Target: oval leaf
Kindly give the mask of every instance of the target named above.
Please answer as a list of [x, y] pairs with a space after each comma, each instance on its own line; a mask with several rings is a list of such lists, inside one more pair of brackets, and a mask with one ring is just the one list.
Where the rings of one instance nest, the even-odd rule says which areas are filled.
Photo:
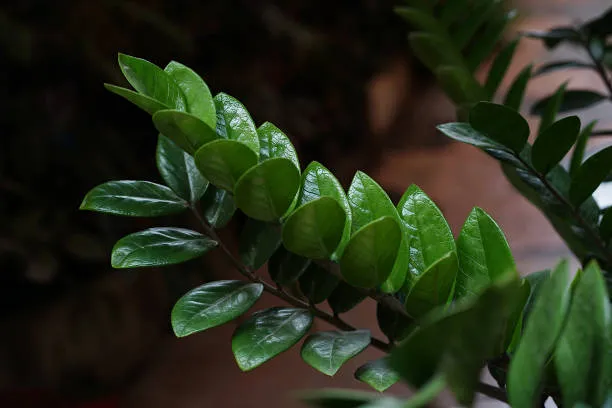
[[357, 369], [355, 373], [355, 378], [360, 381], [366, 383], [377, 391], [383, 392], [393, 385], [398, 382], [400, 378], [398, 373], [392, 370], [386, 358], [382, 358], [367, 363]]
[[130, 102], [134, 104], [148, 113], [152, 115], [158, 111], [168, 109], [169, 107], [158, 101], [145, 95], [141, 94], [125, 88], [116, 86], [109, 84], [104, 84], [105, 88], [110, 91], [124, 98]]
[[260, 297], [263, 291], [263, 285], [259, 283], [246, 283], [238, 281], [217, 281], [202, 285], [192, 290], [180, 298], [173, 308], [171, 316], [172, 326], [176, 337], [182, 337], [214, 327], [218, 326], [233, 320], [249, 310]]
[[191, 156], [169, 139], [163, 135], [159, 135], [156, 156], [157, 167], [162, 177], [168, 186], [172, 188], [180, 197], [194, 204], [204, 195], [209, 184], [207, 180], [203, 177], [195, 165], [193, 157]]
[[544, 130], [536, 139], [531, 149], [532, 161], [533, 166], [542, 174], [547, 174], [554, 166], [558, 164], [569, 151], [576, 141], [580, 131], [580, 119], [576, 116], [570, 116], [562, 119], [554, 123]]
[[240, 142], [248, 146], [258, 157], [260, 149], [258, 134], [254, 123], [250, 115], [244, 106], [238, 100], [231, 96], [224, 93], [219, 93], [214, 98], [217, 117], [217, 123], [216, 132], [223, 138]]
[[246, 371], [252, 370], [296, 344], [308, 331], [312, 324], [312, 316], [308, 310], [291, 308], [272, 308], [254, 313], [251, 317], [237, 328], [232, 339], [232, 350], [237, 363], [241, 370]]
[[131, 234], [119, 240], [115, 245], [112, 251], [111, 263], [114, 268], [126, 268], [160, 266], [182, 263], [200, 256], [218, 245], [217, 242], [197, 232], [180, 228], [162, 228], [153, 228]]
[[312, 367], [326, 375], [331, 376], [335, 375], [342, 365], [368, 347], [370, 343], [370, 334], [369, 330], [354, 330], [356, 331], [342, 332], [338, 331], [320, 332], [312, 335], [307, 338], [304, 343], [301, 350], [301, 355], [303, 360]]
[[457, 241], [459, 268], [456, 285], [456, 298], [472, 295], [480, 291], [491, 283], [504, 277], [509, 274], [518, 275], [512, 254], [502, 231], [493, 219], [480, 208], [474, 208], [466, 220]]
[[342, 275], [348, 283], [356, 287], [373, 288], [383, 283], [390, 275], [397, 257], [402, 236], [402, 232], [397, 221], [392, 217], [383, 217], [368, 224], [354, 234], [347, 245], [340, 261]]
[[528, 139], [529, 135], [529, 126], [526, 120], [516, 111], [508, 107], [487, 102], [480, 102], [470, 110], [469, 121], [472, 127], [492, 139], [511, 149], [516, 153], [520, 153]]
[[334, 198], [328, 197], [320, 197], [301, 206], [289, 216], [283, 226], [282, 234], [285, 247], [290, 251], [302, 256], [314, 259], [327, 259], [331, 257], [340, 243], [345, 229], [346, 213]]
[[269, 159], [246, 171], [236, 184], [235, 189], [235, 197], [236, 205], [249, 217], [263, 221], [277, 221], [288, 211], [299, 189], [300, 172], [290, 160], [283, 158]]
[[299, 278], [299, 282], [300, 290], [309, 301], [313, 304], [318, 304], [325, 301], [331, 294], [340, 281], [339, 278], [332, 274], [328, 271], [315, 263], [311, 263]]
[[380, 329], [387, 337], [391, 343], [402, 340], [408, 336], [414, 327], [414, 321], [404, 314], [380, 302], [377, 303], [376, 316], [378, 325]]
[[144, 217], [148, 217], [174, 214], [184, 210], [190, 205], [186, 201], [177, 196], [171, 189], [165, 186], [145, 181], [113, 181], [102, 184], [89, 191], [81, 204], [80, 209], [118, 215]]
[[236, 141], [230, 140], [216, 140], [206, 144], [197, 150], [194, 156], [196, 165], [201, 173], [214, 185], [219, 188], [232, 192], [238, 179], [248, 170], [257, 164], [257, 155], [246, 145]]
[[210, 186], [202, 199], [203, 217], [213, 228], [218, 229], [224, 227], [231, 219], [236, 209], [233, 197], [228, 191], [217, 188], [213, 186]]
[[287, 136], [279, 129], [274, 125], [268, 122], [266, 122], [257, 129], [257, 133], [259, 138], [260, 154], [260, 160], [263, 161], [272, 158], [277, 158], [282, 157], [290, 160], [295, 164], [296, 168], [300, 169], [300, 165], [297, 154], [294, 147]]
[[575, 206], [579, 206], [592, 195], [592, 194], [606, 178], [612, 170], [612, 145], [590, 156], [576, 171], [572, 178], [569, 190], [569, 197], [571, 201]]
[[242, 262], [246, 265], [254, 270], [258, 269], [266, 263], [270, 257], [274, 254], [281, 244], [281, 237], [280, 226], [251, 219], [248, 219], [240, 234], [239, 245], [239, 250]]
[[365, 293], [349, 285], [341, 280], [327, 300], [332, 310], [336, 315], [348, 312], [359, 304], [367, 297]]
[[[584, 109], [608, 99], [606, 96], [597, 92], [586, 90], [567, 90], [564, 94], [562, 101], [559, 105], [557, 113], [564, 113], [576, 110]], [[531, 109], [531, 114], [541, 116], [545, 111], [547, 106], [551, 99], [555, 97], [555, 94], [535, 102]]]
[[518, 44], [518, 40], [514, 40], [508, 44], [498, 53], [493, 62], [489, 71], [485, 85], [485, 88], [491, 100], [493, 96], [494, 96], [508, 70], [509, 67], [516, 50]]
[[297, 281], [300, 276], [304, 273], [310, 264], [310, 259], [294, 254], [281, 246], [271, 257], [268, 263], [268, 271], [273, 281], [280, 285], [289, 285]]
[[512, 83], [504, 99], [503, 104], [509, 108], [518, 111], [522, 105], [527, 85], [532, 75], [531, 75], [533, 67], [532, 65], [528, 65], [519, 73]]
[[171, 139], [179, 146], [188, 153], [192, 155], [203, 145], [216, 139], [217, 137], [213, 129], [201, 120], [192, 114], [175, 110], [162, 110], [157, 112], [153, 116], [153, 122], [158, 131]]

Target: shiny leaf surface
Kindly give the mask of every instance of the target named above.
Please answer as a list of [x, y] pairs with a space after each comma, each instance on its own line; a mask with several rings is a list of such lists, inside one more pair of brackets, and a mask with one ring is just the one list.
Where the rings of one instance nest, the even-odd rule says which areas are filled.
[[326, 375], [331, 376], [335, 375], [342, 365], [368, 347], [370, 343], [370, 332], [367, 330], [357, 330], [353, 331], [343, 332], [337, 331], [319, 332], [309, 336], [305, 341], [301, 350], [301, 355], [303, 360], [312, 367]]
[[335, 314], [340, 314], [348, 312], [362, 302], [366, 297], [365, 293], [349, 285], [341, 280], [328, 299], [328, 303]]
[[580, 131], [580, 119], [576, 116], [571, 116], [562, 119], [554, 123], [539, 134], [532, 147], [532, 163], [535, 169], [543, 174], [547, 174], [554, 166], [558, 164], [569, 151], [576, 141]]
[[232, 192], [238, 179], [248, 170], [257, 164], [257, 156], [246, 144], [231, 140], [216, 140], [206, 144], [197, 150], [194, 156], [196, 165], [201, 173], [214, 185], [219, 188]]
[[124, 98], [137, 106], [151, 115], [152, 115], [158, 111], [168, 109], [169, 107], [158, 101], [145, 95], [141, 94], [125, 88], [109, 84], [104, 84], [105, 88], [111, 92]]
[[260, 149], [259, 143], [259, 139], [255, 125], [250, 115], [244, 106], [238, 100], [231, 96], [224, 93], [219, 93], [214, 98], [217, 117], [217, 123], [216, 132], [223, 138], [243, 143], [251, 149], [258, 158]]
[[298, 170], [300, 169], [300, 165], [297, 154], [294, 147], [288, 137], [279, 129], [274, 125], [268, 122], [264, 122], [257, 130], [259, 140], [260, 152], [260, 159], [261, 161], [273, 158], [286, 158], [293, 162]]
[[399, 381], [400, 377], [394, 370], [392, 370], [386, 358], [382, 358], [367, 363], [357, 369], [355, 373], [355, 378], [362, 382], [366, 383], [377, 391], [383, 392]]
[[280, 285], [289, 285], [297, 281], [300, 276], [305, 272], [311, 261], [310, 259], [297, 255], [289, 251], [282, 245], [271, 257], [268, 263], [268, 271], [273, 281]]
[[301, 291], [304, 295], [311, 303], [316, 304], [322, 303], [328, 298], [339, 283], [340, 279], [315, 263], [310, 263], [310, 264], [303, 273], [299, 276], [299, 286]]
[[210, 185], [202, 199], [203, 217], [209, 224], [215, 228], [222, 228], [230, 221], [236, 209], [233, 197], [229, 192]]
[[189, 113], [176, 110], [160, 110], [153, 115], [153, 122], [157, 130], [162, 134], [170, 139], [188, 153], [192, 155], [203, 145], [218, 138], [213, 129], [197, 117]]
[[279, 225], [262, 222], [252, 219], [248, 219], [240, 234], [239, 243], [239, 250], [242, 263], [254, 270], [256, 270], [263, 266], [276, 251], [281, 244], [281, 234]]
[[529, 136], [529, 126], [524, 118], [517, 112], [512, 109], [505, 106], [486, 102], [479, 102], [470, 112], [469, 121], [472, 127], [486, 136], [509, 148], [518, 154], [523, 148]]
[[612, 171], [612, 146], [609, 146], [591, 156], [577, 169], [575, 174], [572, 178], [571, 184], [569, 190], [569, 196], [572, 203], [577, 207], [592, 195], [592, 194]]

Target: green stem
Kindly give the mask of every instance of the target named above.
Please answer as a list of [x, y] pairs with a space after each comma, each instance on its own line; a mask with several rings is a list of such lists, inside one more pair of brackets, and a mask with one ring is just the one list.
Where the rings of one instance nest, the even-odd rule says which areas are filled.
[[438, 375], [433, 378], [426, 384], [422, 388], [404, 404], [402, 408], [416, 408], [425, 406], [434, 399], [445, 389], [446, 385], [446, 380], [442, 375]]

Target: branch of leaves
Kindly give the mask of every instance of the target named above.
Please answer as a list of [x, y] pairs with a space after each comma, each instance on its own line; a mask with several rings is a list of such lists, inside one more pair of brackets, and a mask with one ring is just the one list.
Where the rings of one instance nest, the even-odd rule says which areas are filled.
[[[612, 257], [607, 244], [611, 236], [609, 216], [600, 217], [600, 210], [593, 198], [592, 194], [606, 178], [612, 169], [612, 148], [607, 148], [593, 155], [583, 162], [584, 146], [593, 125], [580, 129], [580, 121], [575, 115], [552, 123], [539, 134], [532, 146], [527, 141], [530, 130], [527, 122], [519, 113], [505, 106], [483, 102], [478, 104], [470, 111], [468, 123], [449, 123], [437, 127], [442, 133], [456, 140], [476, 146], [501, 162], [507, 177], [520, 192], [542, 210], [578, 258], [586, 262], [589, 258], [596, 257], [602, 261], [605, 270], [612, 266]], [[558, 163], [574, 147], [569, 172]]]

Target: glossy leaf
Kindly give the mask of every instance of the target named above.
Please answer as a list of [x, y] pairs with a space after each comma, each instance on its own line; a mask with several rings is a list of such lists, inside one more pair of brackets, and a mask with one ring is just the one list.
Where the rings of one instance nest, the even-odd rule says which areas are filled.
[[310, 264], [310, 259], [294, 254], [281, 246], [271, 257], [268, 263], [268, 271], [273, 281], [280, 285], [289, 285], [297, 281], [300, 276], [304, 273]]
[[203, 216], [206, 221], [214, 228], [218, 229], [224, 227], [231, 219], [236, 209], [232, 195], [227, 191], [211, 186], [210, 185], [202, 199]]
[[184, 111], [186, 110], [186, 101], [182, 91], [178, 85], [170, 75], [159, 67], [146, 60], [119, 53], [118, 58], [119, 65], [122, 72], [128, 81], [134, 88], [138, 92], [155, 100], [173, 109]]
[[275, 307], [254, 313], [250, 318], [239, 326], [234, 333], [232, 340], [232, 349], [237, 363], [241, 370], [248, 371], [255, 368], [288, 349], [297, 343], [308, 331], [312, 323], [312, 316], [306, 309], [282, 308]]
[[158, 140], [156, 156], [157, 167], [162, 177], [166, 183], [177, 195], [193, 204], [199, 201], [206, 191], [208, 187], [209, 183], [200, 173], [196, 166], [193, 157], [184, 151], [168, 138], [160, 134]]
[[538, 132], [538, 135], [541, 135], [545, 129], [552, 125], [556, 118], [564, 98], [566, 91], [567, 82], [559, 87], [553, 95], [549, 98], [547, 102], [543, 107], [542, 111], [539, 115], [541, 116], [540, 121]]
[[246, 144], [231, 140], [216, 140], [206, 144], [197, 150], [194, 156], [196, 165], [202, 174], [214, 185], [219, 188], [232, 192], [238, 179], [248, 170], [257, 164], [257, 156]]
[[329, 272], [325, 269], [315, 263], [310, 263], [304, 272], [299, 277], [299, 282], [300, 290], [309, 301], [314, 304], [318, 304], [324, 302], [329, 297], [340, 281], [339, 278]]
[[416, 279], [407, 295], [405, 302], [405, 308], [409, 315], [415, 318], [420, 318], [433, 309], [438, 306], [445, 305], [450, 299], [451, 294], [454, 287], [458, 269], [457, 253], [453, 250], [435, 262]]
[[577, 170], [575, 174], [572, 178], [569, 190], [569, 198], [574, 205], [578, 206], [591, 196], [593, 193], [612, 171], [612, 145], [590, 156]]
[[299, 255], [313, 259], [329, 259], [339, 246], [345, 228], [346, 214], [336, 199], [325, 196], [308, 202], [297, 209], [289, 216], [283, 226], [283, 242], [286, 248]]
[[554, 166], [558, 164], [569, 151], [576, 141], [580, 131], [580, 119], [576, 116], [570, 116], [557, 121], [541, 132], [533, 144], [531, 152], [532, 156], [532, 163], [535, 169], [543, 174], [547, 174]]
[[216, 241], [199, 233], [187, 229], [159, 227], [149, 229], [128, 235], [117, 242], [112, 251], [111, 263], [114, 268], [131, 268], [140, 267], [163, 266], [181, 263], [193, 259], [202, 255], [218, 245]]
[[213, 129], [197, 117], [189, 113], [176, 110], [159, 110], [153, 116], [153, 122], [157, 130], [165, 136], [171, 139], [179, 146], [192, 156], [200, 147], [218, 138]]
[[247, 110], [238, 100], [231, 96], [224, 93], [219, 93], [214, 97], [214, 101], [216, 109], [217, 119], [216, 130], [217, 134], [226, 139], [233, 140], [244, 144], [250, 148], [258, 158], [260, 149], [259, 143], [259, 139], [255, 125]]
[[516, 50], [518, 44], [518, 40], [514, 40], [507, 45], [499, 52], [495, 58], [489, 71], [485, 85], [485, 89], [490, 98], [492, 98], [499, 87], [509, 67]]
[[568, 264], [564, 261], [559, 264], [546, 282], [544, 282], [527, 321], [523, 336], [511, 361], [508, 376], [508, 392], [509, 400], [512, 406], [534, 406], [539, 402], [541, 382], [545, 367], [563, 325], [569, 301], [569, 277]]
[[579, 402], [585, 402], [594, 407], [602, 406], [609, 390], [608, 385], [612, 379], [609, 367], [612, 363], [612, 356], [609, 349], [610, 303], [604, 279], [601, 271], [595, 262], [591, 262], [585, 269], [583, 273], [577, 277], [578, 281], [574, 288], [573, 296], [564, 328], [555, 348], [554, 359], [556, 370], [556, 376], [559, 382], [564, 406], [572, 407]]
[[577, 139], [571, 158], [569, 169], [569, 174], [573, 177], [578, 169], [582, 163], [587, 143], [592, 134], [594, 126], [596, 125], [597, 121], [592, 121], [582, 129]]
[[396, 220], [392, 217], [383, 217], [368, 224], [354, 234], [345, 249], [340, 262], [342, 274], [346, 281], [353, 286], [365, 288], [373, 288], [383, 283], [390, 275], [398, 254], [402, 232]]
[[541, 66], [533, 73], [533, 77], [535, 77], [553, 72], [559, 71], [560, 70], [564, 71], [570, 69], [594, 69], [595, 67], [588, 63], [578, 61], [568, 60], [561, 60], [559, 61], [555, 61], [545, 64]]
[[235, 189], [235, 199], [237, 207], [250, 217], [262, 221], [275, 221], [283, 217], [290, 207], [299, 189], [300, 177], [299, 171], [291, 161], [285, 158], [272, 158], [259, 164], [246, 171], [236, 184]]
[[137, 106], [151, 115], [152, 115], [158, 111], [167, 109], [170, 107], [152, 98], [134, 91], [121, 87], [109, 84], [104, 84], [105, 88], [111, 92], [122, 97]]
[[532, 65], [528, 65], [519, 73], [510, 86], [509, 90], [504, 99], [503, 104], [509, 108], [518, 111], [522, 104], [527, 86], [529, 81], [532, 76]]
[[[606, 96], [597, 92], [586, 90], [567, 90], [560, 105], [558, 112], [559, 114], [577, 110], [584, 109], [601, 102], [602, 102], [608, 98]], [[535, 115], [541, 115], [544, 111], [547, 104], [554, 95], [552, 95], [536, 102], [531, 109], [531, 113]]]
[[190, 68], [182, 64], [172, 60], [164, 69], [175, 81], [184, 94], [187, 105], [187, 111], [194, 115], [205, 123], [210, 129], [216, 129], [216, 111], [214, 102], [210, 91], [207, 85], [201, 77]]
[[186, 210], [189, 203], [177, 196], [169, 187], [145, 181], [127, 181], [113, 181], [102, 184], [89, 191], [85, 197], [80, 207], [81, 210], [88, 210], [117, 215], [145, 217], [149, 217], [173, 214]]
[[376, 315], [379, 328], [391, 342], [401, 341], [408, 336], [414, 327], [414, 321], [399, 311], [395, 310], [381, 302], [377, 302]]
[[365, 293], [349, 285], [341, 280], [337, 286], [328, 298], [328, 303], [335, 314], [340, 314], [348, 312], [359, 304], [367, 297]]
[[400, 377], [394, 370], [392, 370], [386, 358], [382, 358], [367, 363], [358, 368], [355, 373], [355, 378], [362, 382], [366, 383], [377, 391], [383, 392], [399, 381]]
[[248, 219], [240, 234], [239, 245], [239, 250], [242, 263], [254, 270], [261, 268], [276, 251], [281, 244], [281, 234], [279, 225], [267, 223], [251, 219]]
[[480, 291], [491, 283], [508, 275], [518, 276], [513, 258], [510, 249], [502, 231], [493, 219], [481, 209], [475, 207], [468, 217], [457, 239], [457, 243], [459, 266], [459, 272], [456, 285], [456, 298], [470, 296]]
[[274, 125], [268, 122], [264, 122], [257, 130], [259, 140], [260, 152], [260, 159], [261, 161], [269, 159], [282, 157], [288, 159], [293, 162], [298, 170], [300, 169], [300, 165], [297, 154], [294, 147], [288, 137], [279, 129]]
[[335, 375], [342, 365], [368, 347], [370, 343], [370, 334], [369, 330], [357, 330], [353, 331], [343, 332], [338, 331], [318, 332], [308, 337], [305, 341], [302, 347], [301, 352], [302, 359], [312, 367], [326, 375], [331, 376]]
[[259, 283], [248, 283], [230, 280], [207, 283], [190, 291], [179, 299], [173, 308], [171, 316], [172, 326], [176, 337], [182, 337], [214, 327], [218, 326], [233, 320], [241, 315], [251, 308], [260, 297], [263, 291], [263, 285]]
[[499, 105], [487, 102], [480, 102], [471, 109], [469, 121], [473, 128], [517, 153], [520, 153], [528, 139], [529, 133], [529, 127], [525, 119], [517, 112], [503, 105]]

